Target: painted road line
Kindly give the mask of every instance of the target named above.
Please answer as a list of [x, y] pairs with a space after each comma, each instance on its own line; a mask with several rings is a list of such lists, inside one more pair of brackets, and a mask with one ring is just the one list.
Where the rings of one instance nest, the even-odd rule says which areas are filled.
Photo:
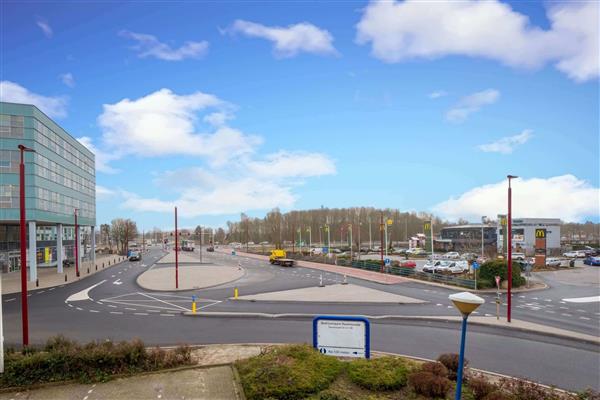
[[89, 312], [95, 313], [99, 313], [100, 311], [90, 309]]
[[190, 309], [162, 300], [159, 299], [155, 297], [151, 296], [147, 294], [138, 292], [138, 294], [143, 295], [149, 298], [177, 308], [181, 309], [185, 311], [190, 311]]
[[169, 317], [173, 317], [176, 315], [174, 314], [159, 314], [160, 316]]
[[132, 314], [142, 316], [147, 316], [150, 314], [146, 313], [141, 313], [137, 312]]
[[85, 289], [70, 296], [64, 302], [89, 300], [90, 298], [88, 294], [90, 290], [91, 290], [105, 282], [107, 280], [102, 280], [102, 281]]
[[110, 311], [112, 312], [108, 312], [111, 314], [121, 315], [124, 313], [122, 312]]
[[600, 302], [600, 296], [592, 296], [590, 297], [571, 298], [567, 298], [561, 299], [565, 302], [576, 303], [585, 303]]
[[135, 311], [138, 309], [132, 308], [127, 308], [126, 306], [125, 310]]
[[15, 298], [11, 298], [6, 300], [5, 301], [5, 302], [9, 302], [14, 301], [17, 299]]

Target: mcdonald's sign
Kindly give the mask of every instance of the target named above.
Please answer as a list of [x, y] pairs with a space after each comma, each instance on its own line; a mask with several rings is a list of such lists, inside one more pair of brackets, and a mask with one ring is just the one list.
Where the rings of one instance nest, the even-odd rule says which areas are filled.
[[535, 232], [535, 238], [545, 239], [546, 237], [546, 229], [536, 229]]

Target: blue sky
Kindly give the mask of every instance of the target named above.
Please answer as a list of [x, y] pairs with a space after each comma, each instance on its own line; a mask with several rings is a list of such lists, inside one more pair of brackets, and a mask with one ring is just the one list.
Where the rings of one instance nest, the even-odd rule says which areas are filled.
[[172, 205], [179, 206], [182, 226], [220, 225], [244, 212], [258, 217], [277, 205], [284, 210], [320, 207], [371, 206], [433, 212], [452, 221], [460, 217], [472, 220], [505, 212], [505, 177], [509, 172], [524, 178], [515, 183], [515, 212], [517, 216], [559, 217], [570, 221], [599, 220], [599, 174], [598, 3], [474, 2], [470, 1], [445, 3], [385, 2], [276, 3], [270, 2], [153, 3], [24, 3], [2, 2], [1, 75], [3, 100], [35, 102], [71, 134], [93, 148], [97, 153], [98, 224], [119, 216], [132, 217], [144, 228], [172, 226]]

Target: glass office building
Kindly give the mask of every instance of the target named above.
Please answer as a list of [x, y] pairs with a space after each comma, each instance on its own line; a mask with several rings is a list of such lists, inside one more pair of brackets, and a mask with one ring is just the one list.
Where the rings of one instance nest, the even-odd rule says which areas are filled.
[[93, 234], [96, 223], [95, 212], [95, 155], [33, 105], [0, 102], [0, 266], [3, 273], [20, 270], [19, 217], [19, 164], [20, 160], [19, 143], [35, 151], [25, 153], [25, 202], [26, 208], [29, 281], [37, 280], [37, 267], [54, 267], [61, 273], [65, 261], [73, 261], [75, 237], [75, 211], [78, 217], [80, 248], [79, 257], [95, 260], [95, 239]]

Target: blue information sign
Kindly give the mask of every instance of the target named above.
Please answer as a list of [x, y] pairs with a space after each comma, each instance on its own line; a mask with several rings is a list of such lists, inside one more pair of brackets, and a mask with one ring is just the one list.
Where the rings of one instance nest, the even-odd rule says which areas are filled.
[[387, 266], [391, 265], [391, 259], [387, 258], [384, 260], [385, 265]]
[[475, 270], [479, 269], [480, 265], [476, 262], [473, 262], [472, 265], [471, 265], [474, 270]]

